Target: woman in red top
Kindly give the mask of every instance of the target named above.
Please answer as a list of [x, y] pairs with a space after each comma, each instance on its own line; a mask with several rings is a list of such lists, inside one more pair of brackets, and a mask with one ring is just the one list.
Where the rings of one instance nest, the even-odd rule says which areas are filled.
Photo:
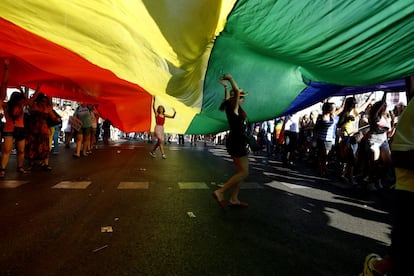
[[10, 98], [6, 103], [5, 101], [7, 94], [8, 73], [10, 61], [6, 58], [4, 61], [4, 69], [0, 91], [0, 99], [3, 101], [2, 104], [4, 115], [6, 121], [3, 130], [2, 136], [4, 137], [2, 145], [2, 152], [0, 168], [0, 177], [4, 178], [6, 169], [14, 144], [16, 149], [17, 167], [17, 172], [24, 173], [26, 172], [23, 166], [24, 162], [25, 139], [26, 135], [24, 127], [24, 107], [34, 101], [39, 91], [40, 86], [36, 90], [35, 94], [28, 100], [23, 90], [13, 92], [10, 97]]
[[163, 146], [164, 140], [164, 128], [165, 118], [175, 118], [176, 113], [175, 109], [173, 109], [174, 113], [173, 115], [169, 115], [165, 114], [165, 108], [161, 105], [159, 105], [156, 109], [155, 106], [155, 97], [153, 100], [153, 109], [155, 116], [156, 121], [156, 125], [154, 131], [154, 135], [157, 139], [157, 142], [150, 153], [151, 156], [155, 158], [155, 151], [159, 146], [162, 156], [163, 159], [166, 159], [166, 157]]

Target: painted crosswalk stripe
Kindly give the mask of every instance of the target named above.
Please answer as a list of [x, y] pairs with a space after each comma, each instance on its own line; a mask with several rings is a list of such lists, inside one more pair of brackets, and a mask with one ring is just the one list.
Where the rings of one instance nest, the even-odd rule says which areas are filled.
[[0, 188], [16, 188], [24, 184], [29, 183], [28, 181], [9, 180], [3, 180], [5, 181], [0, 181]]
[[178, 182], [179, 188], [182, 189], [209, 189], [209, 188], [205, 182]]
[[120, 182], [119, 186], [118, 184], [118, 189], [149, 189], [149, 182]]
[[261, 189], [264, 187], [256, 182], [243, 182], [240, 187], [240, 189]]
[[308, 187], [302, 185], [298, 185], [284, 182], [278, 181], [273, 181], [264, 185], [268, 186], [272, 188], [280, 189], [284, 186], [289, 188], [292, 189], [308, 189]]
[[52, 187], [52, 188], [59, 189], [86, 189], [91, 183], [91, 181], [62, 181], [57, 184], [53, 186]]

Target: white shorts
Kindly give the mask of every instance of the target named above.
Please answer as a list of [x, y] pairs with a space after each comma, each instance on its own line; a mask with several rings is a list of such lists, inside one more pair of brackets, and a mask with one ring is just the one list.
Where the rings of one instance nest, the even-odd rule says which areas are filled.
[[162, 140], [164, 140], [164, 127], [160, 125], [156, 125], [154, 131], [154, 136], [159, 139]]

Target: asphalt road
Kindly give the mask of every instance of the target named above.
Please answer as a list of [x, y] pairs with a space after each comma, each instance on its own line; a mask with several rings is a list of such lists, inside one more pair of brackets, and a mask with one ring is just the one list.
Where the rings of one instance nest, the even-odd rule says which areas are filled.
[[159, 154], [155, 159], [148, 154], [150, 146], [147, 142], [125, 141], [108, 146], [100, 146], [91, 156], [73, 159], [73, 149], [60, 148], [60, 153], [51, 157], [52, 172], [45, 172], [36, 167], [27, 175], [18, 175], [15, 171], [15, 156], [11, 157], [6, 176], [0, 183], [0, 275], [310, 275], [359, 275], [365, 255], [373, 251], [384, 254], [389, 243], [389, 191], [376, 194], [353, 190], [334, 179], [317, 178], [313, 164], [300, 165], [295, 169], [283, 168], [276, 157], [268, 158], [265, 153], [250, 156], [251, 172], [240, 194], [240, 199], [249, 203], [249, 207], [242, 209], [228, 208], [222, 211], [210, 193], [234, 173], [234, 167], [223, 147], [199, 144], [195, 147], [171, 144], [166, 146], [167, 159], [163, 160]]

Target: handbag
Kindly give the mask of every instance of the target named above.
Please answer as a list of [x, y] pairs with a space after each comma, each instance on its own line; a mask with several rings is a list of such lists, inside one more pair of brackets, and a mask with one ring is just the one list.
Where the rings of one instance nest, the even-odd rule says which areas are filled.
[[70, 116], [69, 118], [69, 122], [68, 122], [73, 128], [74, 129], [77, 131], [79, 131], [81, 129], [82, 125], [82, 121], [75, 116]]
[[352, 136], [353, 138], [353, 144], [359, 144], [363, 138], [364, 136], [364, 135], [362, 131], [359, 131]]
[[363, 138], [364, 136], [363, 132], [360, 129], [358, 132], [354, 133], [351, 136], [345, 129], [345, 131], [347, 135], [348, 136], [344, 136], [348, 139], [347, 143], [354, 144], [359, 144]]
[[246, 133], [245, 135], [246, 137], [247, 143], [251, 151], [253, 151], [253, 152], [261, 150], [261, 147], [254, 136], [250, 133]]
[[[256, 138], [252, 135], [252, 133], [251, 131], [248, 127], [247, 131], [244, 132], [248, 146], [252, 152], [256, 152], [262, 149], [261, 145], [257, 142]], [[248, 125], [250, 124], [248, 119], [246, 119], [246, 124]]]

